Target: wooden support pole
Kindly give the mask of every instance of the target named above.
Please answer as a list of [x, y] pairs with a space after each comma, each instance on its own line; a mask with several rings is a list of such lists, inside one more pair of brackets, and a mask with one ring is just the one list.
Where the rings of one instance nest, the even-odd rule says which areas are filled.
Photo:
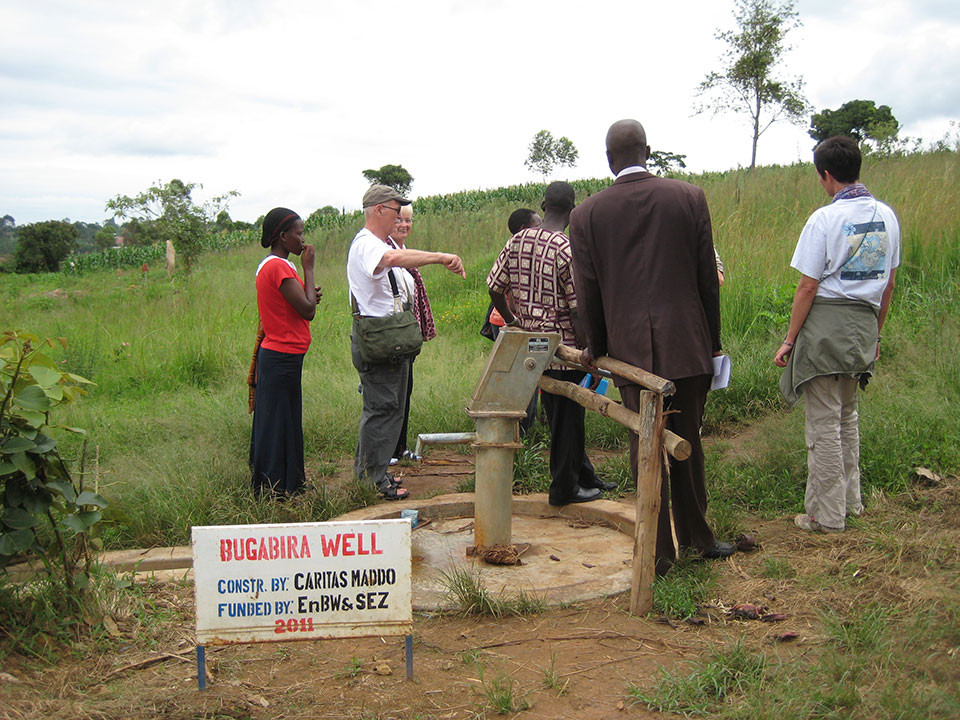
[[663, 431], [663, 396], [650, 391], [640, 391], [640, 429], [638, 437], [637, 497], [630, 612], [635, 615], [647, 614], [653, 607], [653, 584], [655, 576], [655, 560], [658, 518], [661, 501], [661, 438]]
[[[615, 375], [631, 381], [659, 394], [669, 396], [675, 394], [675, 387], [673, 382], [642, 369], [618, 360], [605, 356], [595, 359], [595, 366], [608, 371]], [[559, 345], [554, 355], [561, 361], [584, 367], [582, 363], [582, 351], [565, 346]]]
[[[640, 434], [642, 419], [640, 415], [629, 410], [613, 400], [569, 382], [560, 381], [543, 375], [538, 383], [539, 387], [549, 393], [566, 397], [588, 409], [622, 424], [635, 433]], [[692, 449], [689, 441], [668, 430], [664, 430], [663, 435], [664, 444], [669, 454], [676, 459], [682, 461], [689, 458]]]

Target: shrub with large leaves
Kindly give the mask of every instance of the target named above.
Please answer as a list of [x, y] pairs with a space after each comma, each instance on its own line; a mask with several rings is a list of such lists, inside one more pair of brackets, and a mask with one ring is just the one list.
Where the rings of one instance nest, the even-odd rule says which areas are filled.
[[107, 503], [101, 495], [82, 488], [82, 474], [75, 481], [59, 453], [55, 433], [60, 430], [78, 434], [85, 433], [81, 429], [51, 424], [51, 414], [57, 407], [86, 395], [85, 386], [93, 384], [87, 379], [62, 370], [44, 350], [66, 342], [64, 338], [40, 340], [36, 335], [19, 331], [4, 331], [0, 336], [0, 500], [0, 569], [20, 557], [39, 556], [49, 570], [62, 572], [64, 581], [70, 590], [83, 588], [88, 580], [89, 560], [89, 541]]

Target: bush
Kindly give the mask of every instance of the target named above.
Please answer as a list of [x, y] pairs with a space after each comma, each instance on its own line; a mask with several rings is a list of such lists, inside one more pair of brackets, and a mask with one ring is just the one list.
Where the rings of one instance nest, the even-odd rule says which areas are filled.
[[60, 221], [45, 221], [24, 226], [19, 229], [17, 238], [18, 242], [14, 257], [15, 270], [19, 273], [55, 272], [59, 269], [61, 262], [77, 248], [78, 229], [69, 223]]
[[62, 371], [41, 349], [55, 343], [20, 331], [5, 331], [0, 339], [0, 443], [0, 569], [16, 559], [33, 554], [41, 559], [50, 575], [58, 575], [66, 592], [71, 595], [81, 592], [88, 585], [90, 564], [89, 541], [107, 504], [103, 496], [82, 488], [82, 470], [79, 482], [75, 482], [59, 453], [53, 431], [57, 428], [82, 435], [81, 429], [50, 425], [50, 412], [86, 394], [83, 386], [91, 384], [85, 378]]

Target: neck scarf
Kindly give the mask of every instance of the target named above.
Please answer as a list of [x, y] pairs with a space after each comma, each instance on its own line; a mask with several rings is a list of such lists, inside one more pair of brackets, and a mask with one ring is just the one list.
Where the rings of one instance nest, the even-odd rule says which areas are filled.
[[[414, 280], [414, 288], [413, 311], [420, 327], [423, 340], [428, 341], [437, 335], [431, 308], [423, 280], [417, 268], [406, 268]], [[386, 243], [396, 249], [400, 249], [392, 237], [388, 236]]]
[[857, 182], [843, 188], [836, 193], [833, 198], [833, 201], [863, 197], [873, 197], [864, 184]]

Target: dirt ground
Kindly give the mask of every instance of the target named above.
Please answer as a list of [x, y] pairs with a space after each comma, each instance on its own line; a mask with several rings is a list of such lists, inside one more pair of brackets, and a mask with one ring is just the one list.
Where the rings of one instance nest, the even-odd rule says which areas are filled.
[[[495, 689], [506, 687], [521, 718], [642, 718], [663, 716], [630, 704], [625, 693], [630, 682], [649, 688], [665, 669], [700, 658], [710, 649], [743, 638], [750, 647], [786, 660], [814, 652], [824, 641], [821, 619], [811, 594], [842, 612], [870, 599], [921, 604], [942, 591], [935, 576], [924, 575], [905, 565], [925, 547], [948, 541], [953, 564], [958, 559], [954, 540], [960, 524], [960, 492], [955, 483], [922, 491], [910, 511], [922, 517], [925, 507], [936, 520], [924, 524], [925, 536], [905, 540], [897, 564], [874, 550], [881, 530], [860, 529], [841, 535], [805, 535], [787, 518], [748, 521], [763, 547], [719, 562], [719, 589], [695, 623], [629, 615], [629, 596], [606, 597], [523, 617], [465, 618], [452, 615], [414, 615], [414, 680], [405, 680], [403, 638], [393, 637], [208, 648], [208, 690], [198, 692], [193, 637], [193, 589], [190, 582], [144, 583], [140, 605], [120, 606], [105, 622], [107, 636], [62, 654], [56, 666], [24, 657], [7, 657], [0, 675], [0, 718], [197, 718], [314, 718], [455, 720], [495, 716]], [[419, 497], [453, 489], [471, 469], [469, 457], [450, 454], [445, 461], [402, 468], [407, 486]], [[766, 577], [763, 558], [789, 558], [801, 575], [852, 575], [852, 580], [812, 589], [808, 583]], [[752, 603], [787, 616], [778, 623], [734, 619], [728, 610], [737, 603]]]

